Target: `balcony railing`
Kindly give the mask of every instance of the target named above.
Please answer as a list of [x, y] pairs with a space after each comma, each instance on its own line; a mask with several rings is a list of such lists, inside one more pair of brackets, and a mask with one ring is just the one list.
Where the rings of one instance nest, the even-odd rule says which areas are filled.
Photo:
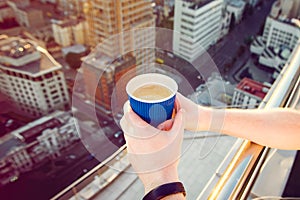
[[[247, 140], [238, 139], [217, 170], [215, 174], [210, 180], [206, 187], [202, 190], [197, 199], [199, 200], [206, 199], [247, 199], [263, 165], [268, 155], [270, 148], [262, 146]], [[130, 166], [126, 158], [126, 149], [125, 145], [116, 152], [97, 166], [56, 195], [51, 199], [88, 199], [92, 198], [110, 183], [115, 178]], [[299, 101], [300, 67], [300, 43], [299, 41], [291, 56], [285, 66], [261, 104], [260, 103], [259, 109], [266, 109], [278, 107], [293, 107]], [[114, 173], [109, 173], [110, 166], [118, 165], [119, 170], [114, 170]], [[85, 193], [89, 188], [90, 191]], [[90, 188], [94, 187], [94, 191]]]
[[[270, 148], [258, 145], [250, 141], [240, 139], [236, 143], [223, 162], [215, 174], [205, 188], [200, 194], [197, 199], [247, 199], [263, 165], [268, 155]], [[258, 109], [266, 109], [278, 107], [291, 107], [295, 106], [295, 99], [299, 100], [297, 95], [299, 95], [299, 84], [300, 80], [299, 76], [300, 72], [300, 43], [299, 41], [291, 56], [269, 92], [260, 105]]]
[[62, 199], [88, 199], [92, 198], [115, 179], [119, 175], [130, 166], [126, 157], [127, 153], [126, 152], [126, 145], [123, 145], [121, 148], [105, 160], [84, 175], [78, 179], [66, 188], [53, 197], [52, 196], [51, 200]]

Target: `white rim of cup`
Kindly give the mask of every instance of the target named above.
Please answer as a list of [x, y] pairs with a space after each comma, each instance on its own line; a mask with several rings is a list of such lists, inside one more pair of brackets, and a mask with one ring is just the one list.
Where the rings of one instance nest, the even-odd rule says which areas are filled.
[[[169, 77], [169, 76], [157, 73], [146, 73], [148, 74], [144, 74], [136, 76], [129, 81], [126, 86], [126, 91], [129, 96], [134, 99], [141, 102], [150, 103], [157, 103], [162, 102], [168, 100], [176, 94], [178, 89], [178, 85], [177, 85], [176, 81]], [[157, 100], [147, 100], [136, 97], [131, 94], [138, 88], [145, 85], [152, 84], [150, 83], [161, 85], [168, 88], [168, 89], [172, 91], [172, 94], [165, 98]], [[144, 84], [133, 85], [138, 81], [139, 81], [143, 83]], [[146, 80], [149, 79], [151, 79], [151, 81]]]

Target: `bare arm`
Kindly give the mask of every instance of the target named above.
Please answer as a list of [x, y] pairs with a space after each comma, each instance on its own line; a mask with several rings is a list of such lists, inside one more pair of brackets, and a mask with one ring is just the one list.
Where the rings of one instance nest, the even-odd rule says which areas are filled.
[[275, 148], [286, 149], [300, 149], [300, 111], [286, 108], [262, 109], [217, 109], [200, 106], [194, 103], [185, 97], [178, 93], [177, 98], [180, 103], [180, 106], [186, 111], [187, 115], [185, 128], [192, 131], [212, 131], [221, 133], [250, 140], [261, 145]]
[[[210, 126], [206, 128], [211, 131], [217, 131], [221, 133], [246, 139], [265, 146], [282, 149], [300, 149], [300, 112], [292, 109], [282, 108], [278, 108], [262, 110], [258, 109], [222, 109], [204, 108], [199, 106], [199, 115], [206, 113], [210, 120]], [[199, 120], [202, 120], [200, 116]], [[200, 121], [197, 123], [201, 124]]]

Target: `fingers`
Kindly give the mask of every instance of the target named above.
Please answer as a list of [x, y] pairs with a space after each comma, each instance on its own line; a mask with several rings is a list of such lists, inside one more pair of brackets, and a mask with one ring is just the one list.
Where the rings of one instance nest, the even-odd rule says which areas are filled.
[[126, 135], [132, 137], [140, 139], [146, 139], [155, 135], [162, 131], [160, 130], [155, 128], [146, 122], [142, 119], [131, 109], [126, 113], [125, 113], [120, 123], [121, 123], [122, 128]]
[[[177, 113], [179, 111], [180, 109], [181, 108], [179, 99], [177, 98], [177, 94], [176, 96], [174, 107]], [[176, 93], [178, 94], [180, 93]]]
[[174, 121], [173, 125], [171, 129], [171, 132], [178, 132], [176, 131], [182, 132], [184, 132], [180, 130], [183, 130], [185, 125], [185, 111], [182, 109], [180, 109], [176, 115]]
[[173, 124], [174, 120], [173, 119], [169, 119], [171, 120], [168, 120], [164, 122], [159, 125], [158, 125], [157, 129], [161, 130], [166, 131], [170, 130]]

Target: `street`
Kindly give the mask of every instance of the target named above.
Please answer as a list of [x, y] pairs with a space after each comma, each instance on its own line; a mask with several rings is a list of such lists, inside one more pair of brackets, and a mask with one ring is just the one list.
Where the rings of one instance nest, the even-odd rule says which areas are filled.
[[[233, 30], [232, 30], [218, 42], [209, 49], [192, 63], [190, 63], [182, 59], [175, 55], [171, 57], [166, 53], [158, 52], [157, 55], [158, 57], [164, 60], [164, 64], [172, 67], [180, 72], [189, 82], [194, 89], [204, 82], [213, 72], [219, 72], [225, 80], [227, 80], [234, 84], [235, 84], [239, 81], [234, 78], [234, 76], [238, 69], [242, 67], [246, 62], [250, 56], [249, 46], [246, 46], [244, 52], [238, 58], [238, 51], [241, 45], [246, 45], [245, 40], [250, 37], [256, 36], [260, 28], [264, 23], [266, 18], [270, 11], [270, 9], [274, 0], [268, 0], [270, 1], [265, 1], [260, 9], [254, 8], [253, 14], [248, 16], [235, 26]], [[229, 64], [229, 69], [225, 70], [226, 64]], [[199, 74], [205, 80], [199, 79]]]

